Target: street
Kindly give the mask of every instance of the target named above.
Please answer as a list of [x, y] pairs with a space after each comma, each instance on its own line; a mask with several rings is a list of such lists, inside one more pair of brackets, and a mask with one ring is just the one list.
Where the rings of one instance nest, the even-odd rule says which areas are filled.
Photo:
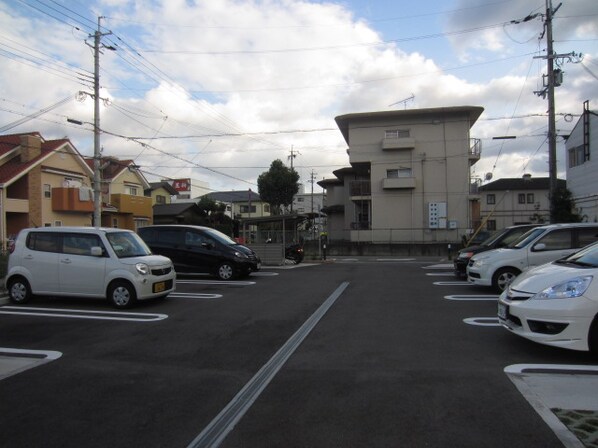
[[[496, 297], [492, 291], [456, 280], [447, 262], [406, 259], [340, 259], [327, 263], [276, 269], [267, 267], [238, 282], [224, 282], [201, 276], [178, 276], [177, 291], [164, 301], [144, 302], [122, 314], [103, 301], [40, 297], [23, 307], [0, 306], [0, 356], [10, 357], [7, 349], [52, 352], [52, 359], [43, 360], [0, 379], [0, 431], [3, 447], [183, 447], [194, 446], [251, 447], [481, 447], [559, 447], [565, 445], [504, 369], [517, 365], [580, 365], [589, 370], [598, 364], [589, 354], [542, 346], [516, 337], [496, 324]], [[588, 398], [596, 400], [598, 389], [587, 390]]]

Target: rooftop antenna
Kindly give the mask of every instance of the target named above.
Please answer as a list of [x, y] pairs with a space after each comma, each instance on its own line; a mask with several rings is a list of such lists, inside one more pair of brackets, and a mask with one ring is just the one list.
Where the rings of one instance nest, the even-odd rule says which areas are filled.
[[393, 103], [388, 106], [389, 107], [391, 107], [398, 104], [403, 103], [404, 107], [404, 109], [406, 109], [408, 100], [409, 101], [413, 101], [414, 99], [414, 94], [412, 93], [410, 97], [404, 99]]

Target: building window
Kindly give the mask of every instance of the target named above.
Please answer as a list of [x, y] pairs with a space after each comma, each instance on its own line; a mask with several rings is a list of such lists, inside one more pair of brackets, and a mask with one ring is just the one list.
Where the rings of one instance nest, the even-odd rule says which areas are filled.
[[533, 204], [534, 202], [534, 194], [532, 193], [528, 193], [527, 196], [527, 203], [529, 204]]
[[298, 199], [297, 197], [297, 202], [300, 203], [304, 202], [304, 198], [303, 197], [299, 197]]
[[387, 178], [408, 178], [412, 177], [412, 172], [411, 168], [400, 168], [396, 169], [388, 169], [387, 172]]
[[44, 198], [51, 198], [51, 185], [47, 184], [44, 184], [43, 186], [43, 190]]
[[240, 213], [255, 213], [256, 211], [256, 207], [255, 205], [251, 205], [251, 207], [250, 207], [247, 205], [241, 205], [240, 208]]
[[112, 227], [114, 228], [118, 228], [118, 220], [117, 218], [113, 218], [112, 221]]
[[525, 195], [524, 193], [520, 193], [519, 195], [518, 193], [518, 203], [521, 204], [525, 204]]
[[486, 197], [486, 202], [488, 205], [492, 205], [496, 203], [496, 201], [495, 194], [488, 194]]
[[53, 225], [56, 227], [61, 227], [62, 225], [62, 221], [57, 220], [56, 222], [55, 220]]
[[581, 165], [586, 161], [589, 160], [589, 153], [586, 158], [586, 156], [583, 144], [569, 149], [568, 154], [569, 167], [573, 167]]
[[270, 213], [270, 205], [268, 204], [264, 204], [263, 207], [264, 212], [266, 213]]
[[127, 194], [134, 196], [136, 196], [138, 191], [137, 187], [129, 186], [127, 186], [125, 192], [126, 190]]
[[156, 203], [159, 204], [165, 204], [166, 202], [166, 197], [162, 195], [157, 195], [156, 198]]
[[496, 220], [488, 220], [486, 224], [486, 227], [488, 231], [496, 231]]
[[404, 129], [400, 130], [386, 130], [385, 133], [385, 137], [386, 139], [395, 138], [409, 138], [410, 136], [410, 130], [408, 129]]

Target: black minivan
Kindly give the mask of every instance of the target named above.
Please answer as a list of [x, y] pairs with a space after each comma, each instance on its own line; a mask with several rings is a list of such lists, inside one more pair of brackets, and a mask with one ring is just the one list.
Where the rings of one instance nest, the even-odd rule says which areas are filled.
[[212, 228], [192, 225], [154, 225], [140, 228], [136, 231], [154, 253], [165, 256], [171, 259], [177, 272], [196, 273], [210, 273], [222, 280], [244, 277], [261, 268], [261, 260], [253, 250], [236, 242], [225, 234]]

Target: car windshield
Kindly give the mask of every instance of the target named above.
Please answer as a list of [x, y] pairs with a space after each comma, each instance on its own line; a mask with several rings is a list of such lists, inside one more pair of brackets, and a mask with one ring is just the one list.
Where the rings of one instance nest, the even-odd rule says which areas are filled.
[[108, 232], [106, 236], [111, 246], [118, 257], [123, 258], [151, 255], [151, 251], [143, 241], [137, 234], [130, 232]]
[[507, 246], [509, 248], [515, 248], [517, 249], [525, 247], [529, 244], [546, 230], [541, 228], [537, 228], [531, 230], [524, 234], [519, 238]]
[[593, 244], [588, 246], [572, 255], [558, 262], [563, 263], [567, 263], [576, 264], [581, 266], [585, 266], [589, 267], [598, 268], [598, 244]]
[[499, 238], [501, 238], [506, 231], [505, 229], [501, 230], [500, 230], [493, 233], [486, 239], [479, 244], [482, 246], [490, 246], [494, 244]]
[[219, 242], [226, 245], [237, 245], [238, 243], [223, 233], [217, 230], [210, 228], [203, 229], [210, 237]]

